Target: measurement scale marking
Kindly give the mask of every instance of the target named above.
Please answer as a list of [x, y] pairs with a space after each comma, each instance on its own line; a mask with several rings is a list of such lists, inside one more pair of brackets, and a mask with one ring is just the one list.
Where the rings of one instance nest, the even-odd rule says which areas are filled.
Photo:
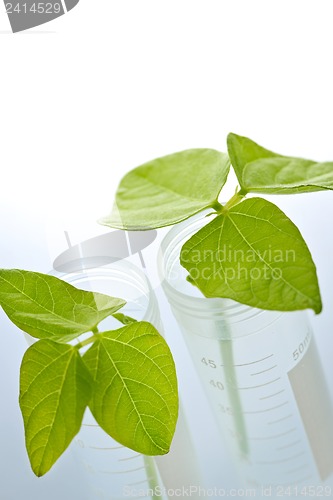
[[279, 486], [285, 487], [292, 486], [296, 484], [300, 484], [312, 478], [312, 476], [311, 474], [307, 476], [295, 481], [282, 484], [279, 484]]
[[300, 484], [312, 478], [312, 475], [311, 474], [293, 483], [294, 484]]
[[299, 457], [300, 456], [305, 454], [305, 452], [301, 452], [301, 453], [292, 456], [285, 459], [273, 461], [262, 461], [256, 462], [256, 464], [261, 465], [272, 465], [280, 463], [284, 463]]
[[139, 482], [128, 483], [128, 486], [134, 486], [139, 485], [145, 483], [146, 483], [152, 479], [150, 476], [149, 478], [148, 478], [144, 480], [138, 481]]
[[249, 438], [252, 440], [262, 440], [273, 439], [277, 438], [282, 437], [291, 433], [297, 430], [296, 428], [293, 428], [283, 433], [279, 433], [281, 434], [271, 436], [263, 437]]
[[277, 420], [268, 422], [268, 425], [272, 425], [273, 424], [278, 423], [292, 417], [294, 415], [290, 414], [286, 416]]
[[132, 460], [142, 456], [141, 454], [139, 454], [129, 457], [118, 459], [119, 462], [124, 461]]
[[82, 424], [83, 426], [92, 427], [99, 427], [99, 425], [95, 424]]
[[285, 474], [292, 474], [299, 471], [304, 469], [307, 468], [308, 468], [308, 464], [305, 464], [301, 465], [301, 466], [285, 472], [287, 473]]
[[124, 448], [123, 446], [109, 447], [100, 447], [92, 446], [88, 446], [88, 448], [98, 450], [116, 450]]
[[239, 387], [238, 390], [243, 390], [254, 389], [266, 386], [276, 382], [277, 381], [281, 379], [281, 377], [279, 377], [275, 379], [266, 383], [254, 386], [244, 387]]
[[259, 398], [259, 400], [264, 400], [278, 395], [284, 392], [286, 390], [284, 389], [281, 390], [273, 394], [263, 397]]
[[277, 452], [278, 451], [292, 447], [302, 442], [300, 441], [302, 440], [299, 440], [295, 441], [284, 446], [276, 448]]
[[250, 375], [253, 376], [258, 375], [269, 371], [277, 367], [279, 365], [275, 365], [267, 369], [263, 370], [259, 372], [253, 373]]
[[[240, 364], [236, 364], [230, 366], [233, 366], [238, 367], [245, 366], [246, 366], [258, 363], [270, 358], [273, 356], [274, 356], [274, 353], [263, 358], [252, 362]], [[229, 366], [231, 365], [220, 365], [223, 366]]]
[[246, 414], [253, 414], [262, 413], [274, 410], [286, 405], [289, 404], [289, 401], [287, 401], [281, 404], [267, 409], [254, 411], [248, 411], [242, 413]]
[[145, 466], [143, 466], [133, 469], [124, 470], [116, 471], [101, 471], [101, 473], [106, 474], [125, 474], [129, 473], [134, 472], [145, 469]]

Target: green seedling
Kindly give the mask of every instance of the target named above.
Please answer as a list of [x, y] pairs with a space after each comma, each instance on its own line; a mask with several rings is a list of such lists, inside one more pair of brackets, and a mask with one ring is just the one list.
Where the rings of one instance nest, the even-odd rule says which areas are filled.
[[[85, 410], [89, 407], [98, 424], [118, 442], [146, 455], [160, 455], [168, 452], [175, 429], [178, 411], [177, 379], [172, 355], [165, 341], [151, 324], [128, 317], [119, 311], [125, 304], [124, 300], [81, 290], [55, 277], [28, 271], [2, 269], [0, 273], [0, 305], [9, 318], [17, 327], [38, 340], [26, 351], [21, 365], [20, 386], [20, 405], [24, 422], [27, 449], [32, 468], [37, 476], [45, 474], [64, 452], [80, 429]], [[148, 230], [179, 223], [209, 208], [206, 224], [183, 245], [179, 261], [189, 274], [187, 279], [207, 297], [228, 298], [261, 309], [289, 311], [311, 308], [319, 314], [322, 306], [316, 271], [309, 249], [296, 226], [277, 206], [261, 197], [245, 197], [252, 193], [275, 194], [294, 194], [333, 189], [333, 163], [317, 163], [313, 161], [278, 155], [241, 136], [228, 134], [228, 154], [209, 149], [193, 149], [170, 155], [145, 164], [128, 173], [121, 182], [116, 195], [116, 203], [111, 215], [101, 220], [102, 224], [126, 230]], [[223, 206], [218, 199], [227, 180], [231, 164], [240, 182], [234, 196]], [[97, 325], [110, 315], [124, 325], [119, 329], [100, 332]]]
[[[227, 140], [228, 154], [209, 149], [192, 149], [166, 156], [147, 163], [132, 170], [121, 181], [117, 191], [115, 205], [111, 214], [99, 221], [105, 225], [126, 230], [144, 230], [177, 224], [206, 209], [211, 209], [206, 225], [190, 238], [181, 249], [180, 263], [189, 273], [188, 280], [200, 290], [205, 297], [228, 298], [250, 306], [268, 310], [290, 311], [312, 308], [317, 314], [321, 312], [322, 306], [315, 265], [310, 252], [298, 228], [276, 205], [260, 197], [245, 198], [250, 193], [277, 194], [295, 194], [322, 190], [333, 189], [333, 163], [317, 163], [313, 161], [279, 155], [264, 148], [247, 138], [230, 133]], [[218, 199], [227, 179], [231, 164], [240, 183], [234, 195], [223, 207]]]
[[[0, 305], [11, 321], [19, 328], [37, 340], [27, 349], [21, 365], [19, 402], [24, 422], [26, 446], [32, 469], [37, 476], [44, 475], [64, 452], [80, 429], [85, 411], [88, 406], [96, 421], [104, 431], [123, 445], [146, 455], [161, 455], [168, 452], [175, 429], [178, 411], [177, 379], [172, 355], [164, 339], [150, 323], [133, 319], [118, 312], [125, 304], [124, 300], [96, 293], [81, 290], [53, 276], [28, 271], [1, 269], [0, 274]], [[97, 325], [108, 316], [112, 316], [125, 325], [118, 329], [100, 332]]]

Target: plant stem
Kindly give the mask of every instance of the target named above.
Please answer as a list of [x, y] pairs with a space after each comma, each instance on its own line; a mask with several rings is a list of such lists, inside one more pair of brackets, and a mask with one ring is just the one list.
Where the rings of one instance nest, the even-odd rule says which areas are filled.
[[246, 196], [246, 192], [242, 190], [238, 191], [235, 192], [235, 193], [230, 199], [224, 206], [220, 206], [223, 208], [219, 211], [220, 214], [228, 212], [229, 209], [241, 202], [244, 197]]
[[[223, 361], [227, 392], [228, 394], [233, 416], [233, 421], [235, 426], [237, 443], [238, 441], [239, 450], [243, 458], [247, 456], [249, 452], [248, 438], [247, 433], [239, 391], [237, 389], [237, 375], [235, 370], [235, 366], [233, 350], [233, 341], [232, 340], [224, 340], [220, 341], [222, 359]], [[225, 327], [228, 329], [227, 322]]]
[[93, 330], [92, 328], [93, 335], [84, 340], [83, 340], [76, 345], [75, 348], [78, 350], [85, 346], [95, 342], [97, 339], [99, 332], [98, 328], [96, 326]]
[[[213, 209], [216, 210], [217, 213], [220, 213], [223, 209], [223, 205], [221, 204], [216, 200], [212, 206]], [[209, 215], [211, 215], [210, 213]]]
[[238, 192], [238, 194], [244, 197], [249, 193], [243, 188], [241, 188]]
[[157, 491], [157, 487], [160, 486], [158, 478], [158, 475], [155, 462], [151, 456], [147, 456], [145, 455], [143, 456], [149, 487], [153, 492], [152, 497], [153, 500], [157, 500], [161, 496], [157, 496], [156, 491]]
[[96, 340], [96, 336], [94, 335], [78, 343], [75, 347], [75, 348], [79, 350], [80, 349], [86, 345], [88, 345], [95, 342]]

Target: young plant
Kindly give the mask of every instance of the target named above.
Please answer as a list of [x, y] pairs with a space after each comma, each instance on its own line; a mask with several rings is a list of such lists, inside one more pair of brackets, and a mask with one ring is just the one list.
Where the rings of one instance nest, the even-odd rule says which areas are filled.
[[[115, 205], [111, 214], [99, 222], [105, 225], [126, 230], [145, 230], [176, 224], [210, 207], [215, 217], [187, 241], [182, 248], [180, 256], [181, 265], [189, 272], [188, 280], [200, 289], [204, 296], [227, 298], [255, 307], [270, 310], [290, 311], [311, 308], [317, 313], [321, 312], [322, 306], [315, 265], [310, 252], [299, 230], [287, 216], [274, 204], [260, 197], [245, 198], [248, 193], [279, 194], [294, 194], [322, 190], [333, 189], [333, 163], [317, 163], [313, 161], [279, 155], [261, 147], [250, 139], [229, 133], [227, 141], [228, 155], [211, 149], [191, 149], [154, 160], [134, 169], [123, 178], [117, 191]], [[223, 207], [218, 200], [219, 194], [227, 179], [231, 164], [240, 183], [234, 195]]]
[[[24, 421], [26, 445], [32, 469], [37, 476], [41, 476], [49, 470], [66, 449], [80, 429], [85, 410], [89, 407], [96, 421], [105, 432], [124, 445], [146, 455], [160, 455], [168, 452], [175, 428], [178, 411], [177, 381], [172, 355], [164, 339], [150, 323], [133, 319], [118, 312], [125, 304], [124, 300], [96, 293], [81, 290], [53, 276], [28, 271], [1, 269], [0, 274], [0, 305], [11, 321], [19, 328], [38, 340], [26, 350], [21, 366], [19, 402]], [[112, 316], [125, 325], [119, 329], [99, 332], [98, 324], [108, 316]], [[80, 337], [90, 331], [92, 336]]]

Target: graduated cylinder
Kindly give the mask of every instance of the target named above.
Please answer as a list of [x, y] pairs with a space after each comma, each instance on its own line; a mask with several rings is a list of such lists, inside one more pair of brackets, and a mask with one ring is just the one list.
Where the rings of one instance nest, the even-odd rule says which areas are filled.
[[258, 310], [227, 299], [204, 298], [197, 288], [186, 281], [187, 272], [180, 266], [179, 257], [182, 245], [207, 222], [201, 217], [195, 217], [174, 227], [162, 242], [159, 259], [159, 268], [163, 286], [174, 316], [185, 339], [190, 354], [221, 430], [221, 442], [227, 443], [229, 454], [239, 472], [241, 484], [261, 491], [265, 487], [273, 487], [272, 494], [279, 495], [285, 487], [310, 485], [318, 489], [317, 494], [325, 492], [331, 494], [330, 478], [333, 471], [333, 411], [322, 368], [306, 312], [282, 312]]

